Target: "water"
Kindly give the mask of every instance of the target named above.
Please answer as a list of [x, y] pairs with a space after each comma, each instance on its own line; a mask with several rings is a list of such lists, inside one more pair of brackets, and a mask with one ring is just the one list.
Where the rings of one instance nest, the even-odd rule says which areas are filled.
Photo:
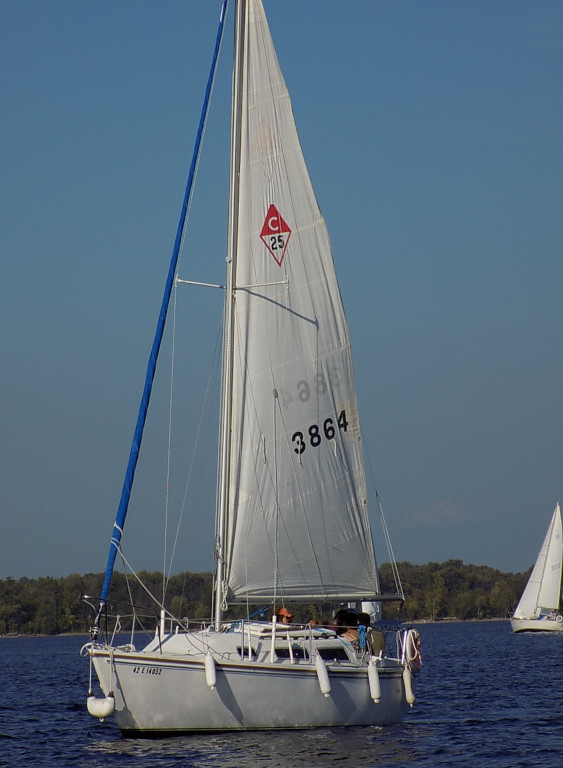
[[368, 768], [434, 768], [444, 766], [456, 768], [560, 768], [563, 713], [562, 635], [513, 635], [507, 622], [427, 625], [421, 627], [424, 664], [417, 701], [401, 725], [383, 728], [326, 729], [310, 731], [246, 733], [180, 737], [160, 740], [122, 739], [111, 720], [101, 725], [87, 714], [85, 703], [88, 685], [88, 661], [78, 656], [85, 637], [0, 639], [0, 766], [112, 768], [265, 768], [340, 765]]

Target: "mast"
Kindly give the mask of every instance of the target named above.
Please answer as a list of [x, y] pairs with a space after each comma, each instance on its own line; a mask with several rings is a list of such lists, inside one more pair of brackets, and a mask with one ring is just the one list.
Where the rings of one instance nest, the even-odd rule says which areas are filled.
[[214, 617], [215, 629], [219, 631], [223, 607], [223, 583], [225, 548], [229, 499], [229, 485], [231, 454], [234, 329], [234, 306], [235, 302], [239, 209], [239, 186], [241, 155], [241, 134], [244, 79], [244, 64], [246, 56], [246, 31], [247, 0], [235, 0], [235, 35], [232, 104], [230, 184], [227, 269], [223, 352], [222, 403], [220, 438], [220, 459], [216, 546], [216, 554], [215, 613]]

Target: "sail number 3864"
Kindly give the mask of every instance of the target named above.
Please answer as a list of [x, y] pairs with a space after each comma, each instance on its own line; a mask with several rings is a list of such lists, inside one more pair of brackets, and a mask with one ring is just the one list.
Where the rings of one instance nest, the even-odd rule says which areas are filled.
[[333, 419], [329, 417], [320, 425], [314, 424], [308, 427], [306, 434], [302, 431], [296, 431], [291, 438], [294, 445], [294, 451], [299, 455], [303, 453], [308, 445], [314, 448], [319, 447], [324, 438], [329, 441], [334, 439], [337, 428], [345, 432], [348, 430], [348, 423], [345, 410], [341, 410], [335, 423]]

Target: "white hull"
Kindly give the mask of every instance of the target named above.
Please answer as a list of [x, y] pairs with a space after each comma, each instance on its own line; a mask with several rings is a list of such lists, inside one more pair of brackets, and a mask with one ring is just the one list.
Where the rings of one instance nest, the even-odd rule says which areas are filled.
[[511, 625], [513, 632], [522, 632], [526, 631], [539, 632], [544, 632], [548, 631], [553, 632], [563, 632], [563, 621], [556, 620], [546, 616], [540, 619], [519, 619], [515, 618], [511, 619]]
[[[385, 659], [378, 661], [378, 674], [381, 692], [379, 702], [373, 701], [367, 665], [369, 659], [358, 660], [352, 652], [349, 660], [326, 661], [330, 693], [324, 693], [315, 662], [296, 657], [270, 660], [270, 642], [252, 644], [257, 653], [253, 660], [242, 659], [236, 648], [241, 646], [239, 633], [203, 633], [167, 636], [163, 641], [161, 654], [153, 641], [143, 652], [95, 647], [90, 648], [90, 655], [105, 695], [113, 693], [115, 700], [114, 720], [123, 733], [161, 734], [179, 732], [307, 728], [314, 727], [381, 725], [399, 721], [408, 706], [403, 675], [405, 666], [396, 660]], [[204, 646], [213, 649], [211, 671], [206, 669]]]

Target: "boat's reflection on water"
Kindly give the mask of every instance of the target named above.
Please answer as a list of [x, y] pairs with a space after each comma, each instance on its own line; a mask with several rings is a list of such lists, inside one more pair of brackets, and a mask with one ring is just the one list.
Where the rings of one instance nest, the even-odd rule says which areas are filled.
[[114, 740], [106, 740], [91, 744], [88, 749], [101, 755], [118, 755], [138, 761], [143, 760], [146, 766], [175, 765], [185, 768], [201, 768], [216, 766], [227, 768], [265, 768], [301, 766], [324, 766], [335, 764], [348, 766], [407, 765], [411, 741], [417, 738], [412, 729], [418, 731], [420, 727], [406, 724], [400, 726], [297, 730], [240, 732], [204, 734], [158, 739], [130, 739], [118, 737]]

